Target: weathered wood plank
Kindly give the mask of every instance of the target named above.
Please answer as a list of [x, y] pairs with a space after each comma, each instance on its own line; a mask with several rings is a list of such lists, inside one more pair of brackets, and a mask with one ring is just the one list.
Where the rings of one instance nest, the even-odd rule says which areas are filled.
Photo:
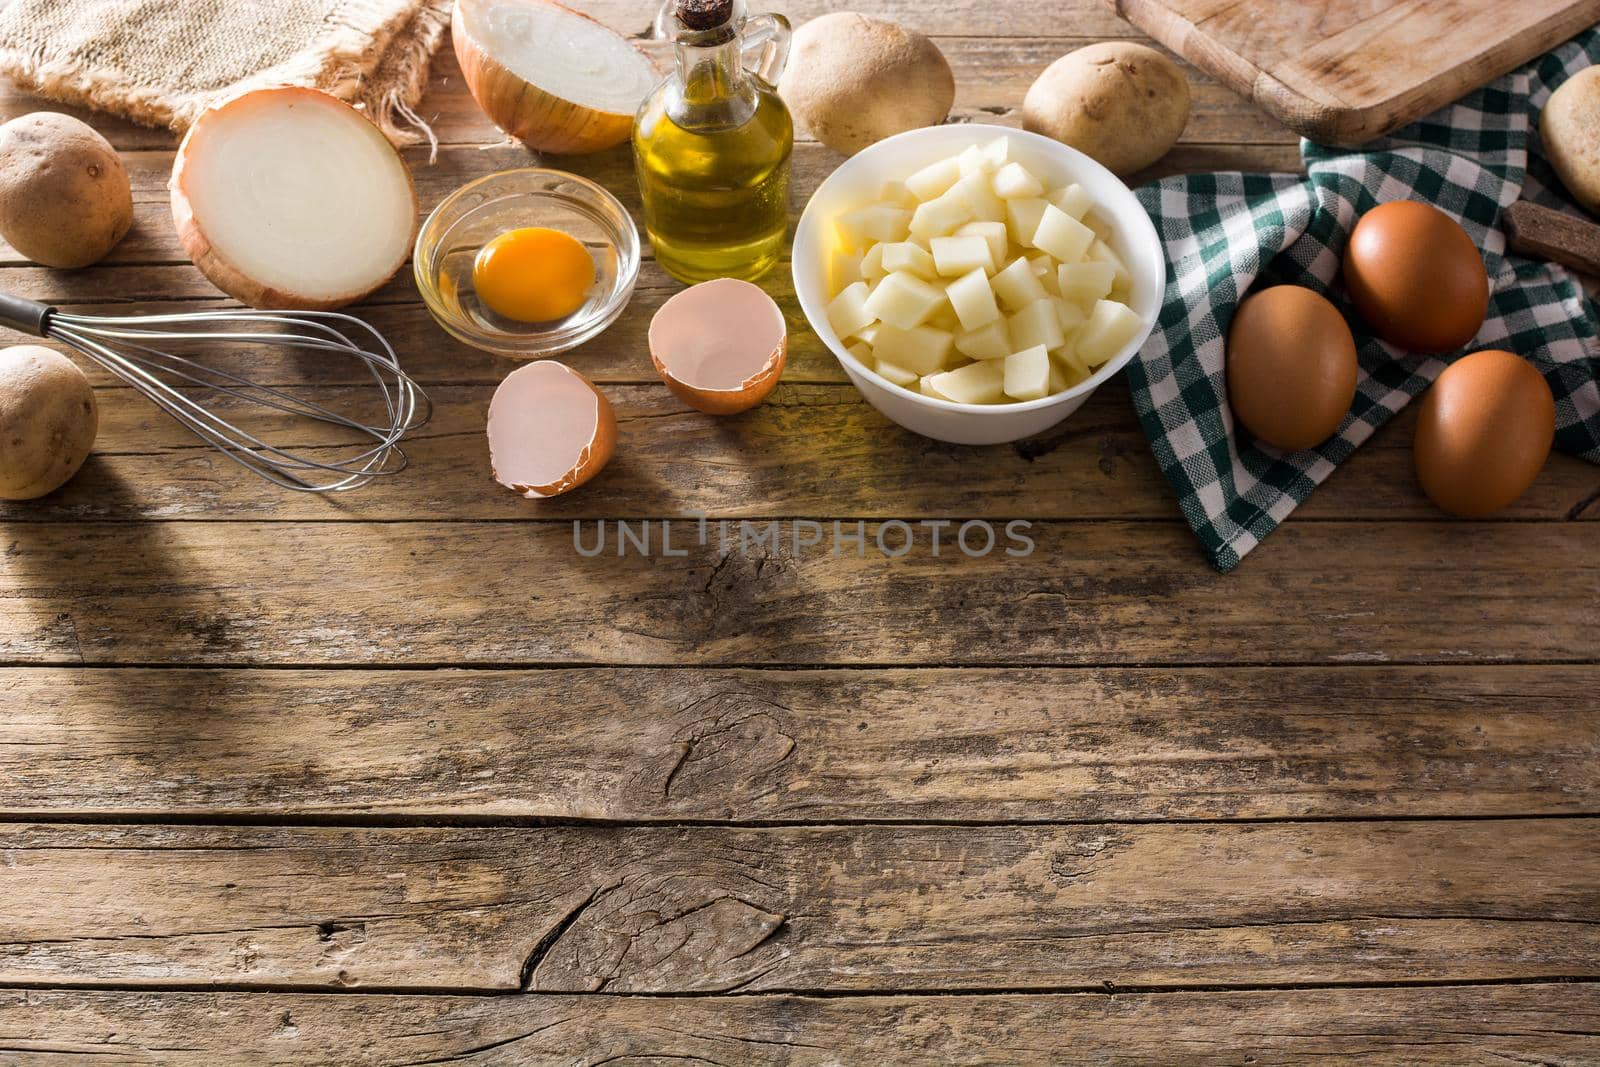
[[1580, 814], [1600, 812], [1600, 667], [1394, 668], [1355, 669], [720, 671], [602, 669], [519, 672], [271, 672], [12, 669], [0, 677], [0, 816], [227, 817], [379, 815], [629, 820], [696, 819], [813, 822], [848, 820], [1010, 821]]
[[1600, 976], [1600, 864], [1594, 819], [959, 827], [374, 829], [48, 825], [0, 827], [8, 921], [0, 932], [0, 983], [147, 985], [221, 982], [282, 987], [568, 992], [896, 991], [1119, 987]]
[[[1041, 523], [1014, 531], [1035, 545], [1029, 556], [1022, 540], [996, 526], [992, 551], [975, 559], [955, 546], [956, 527], [943, 528], [937, 555], [930, 528], [863, 525], [870, 548], [834, 538], [833, 527], [731, 523], [725, 552], [711, 523], [705, 547], [693, 543], [692, 524], [677, 525], [672, 557], [616, 556], [616, 527], [599, 557], [581, 557], [572, 524], [425, 523], [13, 524], [0, 565], [0, 656], [10, 663], [380, 664], [686, 664], [690, 665], [1051, 664], [1593, 661], [1600, 614], [1600, 524], [1289, 523], [1239, 571], [1222, 577], [1202, 564], [1188, 528], [1178, 523]], [[878, 535], [888, 551], [900, 551], [909, 533], [916, 544], [898, 559], [878, 554]], [[973, 554], [988, 544], [980, 527], [967, 534]], [[582, 544], [594, 550], [599, 536], [591, 523]], [[660, 525], [647, 534], [660, 554]]]
[[1468, 1062], [1586, 1063], [1600, 1058], [1600, 992], [1592, 982], [1501, 986], [1176, 993], [823, 998], [791, 996], [672, 999], [562, 996], [476, 997], [68, 991], [0, 992], [0, 1052], [11, 1062], [204, 1065], [238, 1059], [262, 1066], [332, 1064], [342, 1067], [390, 1067], [444, 1062], [481, 1065], [543, 1063], [680, 1062], [710, 1065], [830, 1065], [879, 1058], [896, 1063], [1016, 1064], [1070, 1059], [1101, 1064], [1172, 1062], [1201, 1065], [1374, 1061], [1455, 1067]]
[[[433, 388], [434, 419], [405, 446], [412, 465], [405, 474], [338, 498], [271, 492], [126, 389], [102, 389], [97, 454], [65, 488], [41, 500], [0, 504], [0, 521], [171, 519], [527, 519], [686, 514], [699, 509], [719, 518], [784, 514], [877, 517], [1178, 518], [1177, 506], [1150, 454], [1121, 379], [1109, 384], [1058, 429], [1013, 447], [969, 448], [936, 444], [895, 427], [848, 385], [783, 384], [762, 406], [734, 419], [717, 419], [691, 411], [659, 385], [605, 387], [621, 424], [620, 456], [611, 470], [578, 493], [532, 505], [491, 482], [483, 426], [492, 391], [488, 386]], [[1376, 436], [1294, 514], [1296, 523], [1321, 518], [1382, 520], [1443, 518], [1415, 485], [1411, 444], [1414, 409]], [[1504, 519], [1600, 518], [1600, 468], [1558, 453]], [[333, 429], [251, 411], [219, 398], [213, 405], [273, 440], [289, 440], [302, 447], [341, 439]], [[369, 394], [330, 386], [317, 399], [359, 411]]]

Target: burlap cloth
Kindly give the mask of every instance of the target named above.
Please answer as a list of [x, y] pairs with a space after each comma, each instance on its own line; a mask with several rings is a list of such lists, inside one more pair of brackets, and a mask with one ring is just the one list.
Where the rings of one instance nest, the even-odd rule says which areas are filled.
[[100, 109], [146, 124], [185, 130], [208, 105], [252, 89], [287, 84], [318, 87], [361, 107], [396, 144], [432, 136], [415, 108], [422, 95], [431, 58], [449, 22], [449, 0], [0, 0], [0, 70], [22, 87], [53, 100]]

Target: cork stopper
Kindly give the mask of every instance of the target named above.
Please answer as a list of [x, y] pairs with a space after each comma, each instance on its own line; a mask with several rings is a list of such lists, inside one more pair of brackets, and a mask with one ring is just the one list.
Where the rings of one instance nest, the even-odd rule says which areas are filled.
[[677, 0], [676, 15], [680, 23], [687, 29], [698, 32], [713, 30], [727, 23], [732, 17], [734, 4], [733, 0]]

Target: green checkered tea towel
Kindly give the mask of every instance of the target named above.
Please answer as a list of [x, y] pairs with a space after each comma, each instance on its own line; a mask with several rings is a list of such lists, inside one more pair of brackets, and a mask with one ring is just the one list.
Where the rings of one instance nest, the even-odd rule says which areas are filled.
[[[1556, 447], [1600, 464], [1600, 350], [1591, 306], [1570, 274], [1561, 267], [1507, 255], [1498, 212], [1521, 197], [1574, 211], [1545, 161], [1531, 151], [1540, 108], [1563, 79], [1600, 60], [1600, 27], [1431, 116], [1355, 151], [1301, 143], [1307, 176], [1234, 173], [1193, 174], [1164, 179], [1136, 191], [1165, 242], [1170, 272], [1158, 327], [1127, 372], [1139, 416], [1156, 458], [1214, 567], [1229, 571], [1380, 426], [1426, 388], [1450, 360], [1408, 355], [1366, 334], [1336, 282], [1346, 238], [1359, 216], [1380, 202], [1409, 198], [1431, 203], [1459, 221], [1483, 251], [1493, 290], [1487, 320], [1468, 350], [1503, 348], [1528, 357], [1544, 373], [1557, 401]], [[1237, 431], [1228, 408], [1224, 369], [1224, 339], [1236, 305], [1252, 286], [1287, 282], [1307, 286], [1326, 296], [1344, 311], [1357, 340], [1361, 374], [1351, 412], [1335, 435], [1316, 449], [1286, 454]]]

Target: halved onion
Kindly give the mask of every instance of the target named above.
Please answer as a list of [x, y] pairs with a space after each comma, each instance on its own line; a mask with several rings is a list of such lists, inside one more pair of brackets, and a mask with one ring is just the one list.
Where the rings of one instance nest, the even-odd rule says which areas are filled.
[[622, 36], [588, 16], [551, 0], [457, 0], [452, 22], [453, 45], [467, 85], [481, 109], [499, 127], [537, 151], [563, 154], [595, 152], [618, 145], [628, 138], [636, 111], [660, 76], [649, 59]]
[[692, 286], [667, 300], [653, 317], [647, 338], [654, 366], [671, 391], [691, 407], [710, 414], [731, 414], [747, 410], [764, 400], [780, 378], [786, 356], [786, 325], [781, 309], [762, 289], [751, 283], [734, 279], [717, 279]]
[[582, 374], [554, 360], [542, 360], [522, 366], [504, 379], [491, 399], [487, 428], [492, 470], [497, 481], [531, 500], [556, 496], [580, 486], [600, 472], [611, 458], [616, 444], [617, 428], [614, 412], [605, 396]]
[[169, 185], [174, 220], [181, 245], [199, 269], [222, 291], [250, 306], [264, 308], [331, 309], [353, 302], [383, 285], [408, 258], [418, 222], [417, 199], [407, 166], [384, 136], [359, 110], [315, 88], [286, 87], [251, 91], [205, 111], [190, 129], [178, 151]]

